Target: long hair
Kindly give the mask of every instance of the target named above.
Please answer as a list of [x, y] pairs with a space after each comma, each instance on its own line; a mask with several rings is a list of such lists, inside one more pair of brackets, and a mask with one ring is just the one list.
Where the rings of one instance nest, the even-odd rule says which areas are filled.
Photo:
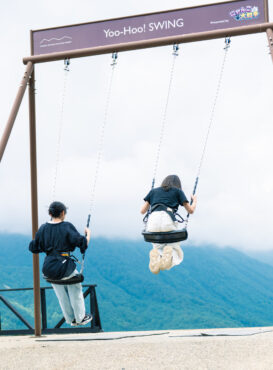
[[167, 191], [171, 188], [177, 188], [181, 190], [182, 190], [181, 182], [178, 176], [176, 175], [168, 175], [163, 181], [161, 185], [162, 188], [166, 191]]

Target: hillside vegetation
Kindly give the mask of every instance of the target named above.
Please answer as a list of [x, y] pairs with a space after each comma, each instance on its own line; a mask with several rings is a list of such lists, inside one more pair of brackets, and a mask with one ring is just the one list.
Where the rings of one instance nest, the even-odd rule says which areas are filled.
[[[103, 329], [107, 331], [200, 328], [257, 326], [273, 326], [273, 267], [258, 261], [230, 248], [222, 249], [208, 246], [184, 248], [184, 262], [179, 266], [154, 276], [148, 269], [148, 259], [149, 245], [141, 241], [109, 240], [99, 238], [92, 241], [90, 248], [87, 252], [85, 266], [85, 283], [97, 284], [97, 293]], [[28, 251], [29, 238], [24, 235], [0, 235], [0, 259], [1, 263], [0, 288], [32, 287], [32, 255]], [[1, 293], [31, 322], [33, 322], [33, 305], [32, 292], [15, 293], [9, 292]], [[62, 316], [55, 295], [51, 291], [48, 295], [48, 323], [53, 326]], [[0, 303], [2, 329], [23, 328], [25, 327]], [[47, 285], [41, 277], [41, 286]]]

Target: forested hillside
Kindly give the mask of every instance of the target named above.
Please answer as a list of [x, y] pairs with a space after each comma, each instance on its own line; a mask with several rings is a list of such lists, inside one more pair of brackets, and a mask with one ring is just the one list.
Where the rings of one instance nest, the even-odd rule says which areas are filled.
[[[104, 331], [198, 328], [254, 326], [273, 326], [273, 267], [258, 261], [230, 248], [223, 249], [208, 246], [184, 248], [185, 258], [181, 265], [158, 275], [151, 274], [148, 269], [148, 259], [149, 245], [141, 241], [94, 239], [86, 255], [85, 272], [85, 283], [97, 284], [97, 294], [103, 327]], [[1, 265], [0, 288], [32, 287], [32, 255], [28, 251], [29, 238], [21, 235], [0, 235], [0, 261]], [[0, 293], [10, 300], [27, 319], [32, 322], [33, 305], [32, 292], [18, 293]], [[0, 303], [2, 329], [21, 328], [25, 327]], [[53, 292], [49, 296], [48, 321], [52, 325], [62, 316]], [[41, 285], [46, 285], [42, 278]]]

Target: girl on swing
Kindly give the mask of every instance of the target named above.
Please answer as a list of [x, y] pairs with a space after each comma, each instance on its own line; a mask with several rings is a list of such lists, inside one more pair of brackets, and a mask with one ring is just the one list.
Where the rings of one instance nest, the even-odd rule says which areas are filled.
[[[145, 202], [141, 209], [141, 213], [144, 214], [152, 207], [157, 204], [160, 204], [149, 216], [146, 230], [150, 232], [164, 232], [173, 231], [178, 229], [178, 222], [173, 220], [167, 212], [177, 211], [179, 205], [184, 206], [187, 212], [191, 214], [195, 211], [197, 199], [195, 195], [191, 196], [192, 202], [191, 206], [183, 191], [182, 192], [181, 181], [177, 175], [168, 175], [163, 181], [160, 187], [151, 190], [144, 199]], [[157, 274], [162, 270], [170, 270], [173, 266], [178, 265], [183, 261], [183, 252], [180, 246], [180, 241], [175, 243], [165, 244], [153, 243], [153, 248], [150, 252], [150, 259], [149, 268], [152, 273]]]
[[66, 322], [72, 326], [85, 325], [92, 320], [92, 315], [85, 313], [85, 306], [81, 283], [71, 284], [72, 285], [65, 284], [66, 280], [78, 274], [74, 260], [70, 256], [70, 252], [74, 251], [76, 247], [80, 248], [81, 253], [84, 253], [88, 246], [90, 238], [90, 229], [85, 228], [85, 236], [81, 235], [71, 223], [64, 221], [66, 216], [67, 208], [63, 203], [55, 201], [49, 207], [49, 213], [51, 220], [41, 226], [35, 235], [35, 239], [30, 242], [29, 249], [32, 253], [39, 253], [44, 252], [46, 255], [42, 270], [45, 278], [64, 281], [62, 285], [56, 284], [51, 284], [59, 301]]

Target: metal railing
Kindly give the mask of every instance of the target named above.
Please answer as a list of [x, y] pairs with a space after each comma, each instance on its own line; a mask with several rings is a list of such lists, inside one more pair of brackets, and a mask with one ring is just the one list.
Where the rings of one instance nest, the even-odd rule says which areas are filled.
[[[47, 314], [46, 291], [54, 288], [50, 286], [46, 287], [40, 287], [41, 309], [41, 318], [42, 334], [57, 333], [91, 333], [98, 332], [102, 331], [101, 323], [98, 305], [95, 288], [98, 285], [91, 285], [87, 284], [82, 287], [87, 288], [84, 292], [84, 298], [87, 298], [89, 295], [90, 305], [90, 312], [93, 316], [93, 320], [90, 322], [90, 326], [80, 326], [68, 328], [64, 328], [60, 327], [65, 323], [64, 317], [60, 320], [57, 323], [53, 328], [48, 328], [47, 318]], [[2, 330], [1, 325], [1, 315], [0, 318], [0, 335], [11, 335], [30, 334], [34, 334], [34, 328], [18, 311], [7, 299], [7, 298], [0, 294], [0, 301], [29, 329], [16, 329]], [[19, 288], [17, 289], [0, 289], [0, 292], [7, 292], [30, 291], [34, 288]]]

